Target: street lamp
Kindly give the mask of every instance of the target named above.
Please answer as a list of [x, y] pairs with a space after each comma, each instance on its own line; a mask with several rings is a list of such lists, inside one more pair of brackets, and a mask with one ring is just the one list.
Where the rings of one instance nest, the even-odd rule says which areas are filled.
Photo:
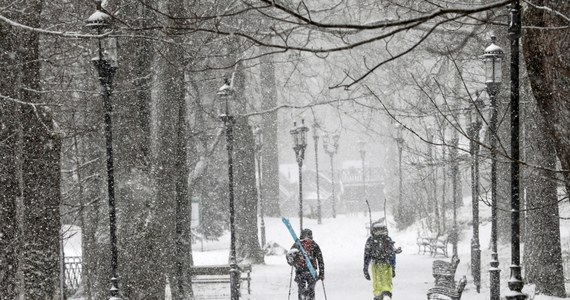
[[338, 143], [340, 136], [335, 133], [332, 138], [332, 142], [330, 135], [326, 134], [323, 138], [323, 146], [324, 150], [330, 157], [331, 172], [332, 190], [332, 214], [333, 218], [336, 218], [336, 203], [334, 172], [333, 156], [337, 153], [339, 145]]
[[397, 135], [396, 140], [398, 148], [398, 159], [399, 181], [399, 185], [398, 208], [398, 218], [401, 222], [403, 214], [404, 213], [402, 205], [403, 204], [402, 199], [403, 192], [402, 177], [402, 161], [403, 141], [404, 143], [403, 136], [403, 127], [401, 124], [397, 124], [396, 127], [396, 133]]
[[[367, 201], [366, 186], [366, 179], [365, 174], [366, 176], [365, 167], [365, 162], [366, 148], [365, 150], [366, 143], [364, 140], [360, 139], [358, 142], [359, 151], [361, 159], [362, 165], [362, 176], [363, 194], [365, 201]], [[366, 217], [367, 213], [366, 212], [366, 208], [364, 208], [364, 214]]]
[[317, 206], [318, 224], [322, 224], [322, 213], [320, 196], [319, 175], [319, 171], [318, 150], [318, 142], [319, 136], [317, 131], [318, 125], [316, 121], [313, 124], [313, 130], [314, 150], [315, 154], [316, 174], [316, 178], [317, 200]]
[[481, 253], [479, 239], [479, 135], [482, 125], [481, 116], [480, 114], [484, 106], [484, 103], [480, 96], [479, 92], [477, 92], [475, 101], [470, 106], [465, 115], [468, 136], [470, 140], [469, 147], [472, 158], [471, 171], [472, 199], [473, 232], [473, 236], [471, 242], [471, 253], [472, 277], [478, 293], [479, 293], [481, 284], [480, 280], [481, 276]]
[[220, 118], [224, 124], [226, 139], [226, 147], [228, 155], [228, 188], [229, 198], [230, 220], [230, 255], [229, 259], [230, 269], [230, 288], [231, 300], [237, 300], [240, 296], [240, 271], [237, 265], [236, 252], [235, 221], [234, 193], [233, 178], [233, 126], [235, 123], [235, 118], [230, 113], [229, 109], [230, 101], [234, 94], [234, 90], [230, 81], [226, 79], [223, 86], [218, 90], [217, 94], [222, 101], [223, 107], [223, 111], [220, 115]]
[[104, 118], [105, 126], [106, 154], [106, 161], [108, 192], [109, 215], [110, 227], [111, 261], [111, 279], [110, 300], [119, 300], [118, 276], [117, 271], [117, 256], [116, 215], [114, 185], [114, 168], [112, 138], [112, 108], [111, 97], [113, 89], [113, 78], [117, 68], [116, 42], [114, 38], [100, 36], [105, 33], [109, 33], [111, 29], [111, 17], [102, 11], [101, 5], [101, 1], [97, 1], [97, 10], [86, 20], [86, 27], [92, 28], [97, 31], [98, 55], [92, 60], [97, 70], [100, 83], [102, 87], [101, 93], [103, 97], [105, 112]]
[[495, 44], [497, 37], [491, 36], [492, 43], [485, 49], [483, 57], [485, 68], [485, 79], [487, 94], [489, 95], [491, 108], [491, 119], [489, 127], [490, 135], [491, 169], [491, 191], [492, 213], [492, 222], [491, 237], [492, 249], [490, 267], [490, 300], [500, 300], [500, 273], [497, 249], [497, 163], [497, 139], [497, 104], [496, 97], [500, 90], [501, 81], [502, 59], [504, 55], [502, 48]]
[[303, 229], [303, 206], [302, 183], [302, 168], [304, 157], [304, 153], [307, 145], [306, 140], [306, 135], [307, 131], [309, 131], [308, 127], [304, 125], [304, 120], [303, 118], [301, 126], [297, 126], [295, 121], [293, 127], [290, 132], [292, 136], [293, 140], [293, 148], [295, 152], [297, 162], [299, 171], [299, 209], [300, 227], [300, 231], [304, 230]]
[[521, 34], [521, 28], [520, 1], [517, 0], [509, 6], [510, 14], [510, 21], [508, 31], [511, 50], [510, 75], [510, 81], [511, 87], [510, 100], [511, 154], [511, 267], [511, 274], [508, 285], [510, 291], [505, 295], [507, 300], [520, 300], [527, 299], [526, 295], [521, 292], [524, 285], [522, 278], [520, 260], [520, 167], [518, 163], [520, 158], [519, 139], [520, 122], [519, 109], [519, 42]]
[[258, 190], [260, 213], [260, 220], [261, 242], [262, 246], [265, 246], [266, 242], [266, 235], [264, 217], [264, 203], [262, 195], [262, 156], [263, 136], [261, 128], [258, 126], [254, 129], [255, 143], [255, 151], [257, 163], [258, 183]]

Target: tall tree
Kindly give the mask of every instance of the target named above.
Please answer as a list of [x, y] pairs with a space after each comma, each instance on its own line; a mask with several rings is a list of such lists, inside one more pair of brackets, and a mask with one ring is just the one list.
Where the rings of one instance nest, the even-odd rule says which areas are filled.
[[[0, 270], [0, 294], [9, 299], [15, 299], [17, 294], [17, 281], [18, 259], [17, 255], [19, 239], [18, 235], [17, 202], [18, 198], [21, 194], [18, 172], [18, 152], [19, 130], [18, 105], [15, 101], [17, 97], [16, 91], [19, 72], [15, 54], [18, 48], [17, 35], [15, 28], [0, 23], [0, 73], [4, 74], [0, 84], [0, 151], [1, 155], [0, 164], [0, 221]], [[6, 1], [1, 1], [3, 7]]]
[[528, 282], [536, 284], [537, 290], [541, 293], [558, 297], [565, 297], [564, 273], [563, 269], [560, 230], [560, 225], [556, 173], [552, 171], [556, 168], [556, 157], [554, 145], [548, 136], [543, 135], [545, 123], [541, 115], [534, 109], [532, 117], [527, 118], [525, 134], [529, 136], [525, 151], [526, 161], [532, 166], [540, 166], [542, 168], [526, 167], [528, 176], [525, 176], [527, 209], [526, 216], [526, 228], [524, 254], [525, 277]]
[[[21, 106], [21, 117], [23, 125], [22, 166], [23, 198], [24, 207], [23, 230], [24, 242], [22, 256], [22, 267], [24, 278], [24, 294], [26, 299], [51, 299], [55, 296], [59, 269], [59, 234], [61, 226], [59, 215], [59, 207], [61, 199], [60, 190], [60, 159], [61, 141], [50, 109], [44, 106], [37, 105], [44, 100], [41, 96], [40, 71], [41, 63], [39, 49], [39, 35], [35, 32], [27, 31], [22, 32], [19, 39], [24, 47], [19, 47], [19, 56], [22, 67], [22, 76], [19, 98], [28, 104]], [[32, 27], [40, 27], [40, 16], [42, 12], [43, 4], [42, 0], [25, 1], [22, 11], [21, 22]]]

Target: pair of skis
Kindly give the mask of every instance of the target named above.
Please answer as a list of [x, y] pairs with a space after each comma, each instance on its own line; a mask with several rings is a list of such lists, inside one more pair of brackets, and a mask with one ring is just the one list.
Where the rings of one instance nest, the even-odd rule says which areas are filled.
[[291, 235], [302, 254], [308, 267], [310, 273], [314, 280], [317, 278], [317, 274], [314, 268], [308, 255], [305, 251], [303, 246], [300, 241], [291, 225], [288, 219], [283, 217], [282, 221], [285, 225], [289, 231]]

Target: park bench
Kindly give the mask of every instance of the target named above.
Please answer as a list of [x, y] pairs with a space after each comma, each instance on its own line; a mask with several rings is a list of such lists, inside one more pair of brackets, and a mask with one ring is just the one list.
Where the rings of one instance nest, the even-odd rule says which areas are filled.
[[427, 300], [459, 300], [466, 285], [466, 278], [464, 275], [456, 285], [455, 280], [455, 273], [460, 261], [455, 255], [450, 262], [439, 260], [435, 260], [432, 265], [432, 271], [435, 281], [435, 286], [429, 289], [427, 295]]
[[432, 240], [435, 239], [436, 235], [429, 234], [420, 234], [419, 231], [416, 239], [416, 243], [418, 247], [418, 253], [419, 255], [421, 251], [423, 255], [424, 254], [428, 251], [429, 251], [431, 255], [432, 251], [431, 248]]
[[[202, 265], [200, 266], [192, 266], [190, 269], [190, 273], [192, 277], [192, 283], [230, 283], [230, 265]], [[240, 271], [240, 281], [247, 281], [247, 286], [248, 294], [251, 294], [251, 275], [252, 267], [250, 263], [246, 265], [239, 265], [238, 267]]]
[[437, 235], [435, 238], [431, 239], [430, 244], [430, 252], [434, 257], [439, 253], [446, 257], [448, 257], [448, 235]]

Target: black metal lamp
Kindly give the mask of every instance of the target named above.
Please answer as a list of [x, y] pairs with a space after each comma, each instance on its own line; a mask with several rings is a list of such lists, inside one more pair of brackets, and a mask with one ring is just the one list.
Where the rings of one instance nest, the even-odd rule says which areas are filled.
[[[358, 145], [362, 166], [362, 176], [363, 196], [364, 200], [367, 201], [366, 177], [365, 163], [366, 149], [366, 143], [363, 139], [359, 139], [357, 143]], [[364, 213], [366, 216], [366, 210], [364, 207]]]
[[293, 127], [290, 131], [293, 139], [293, 148], [295, 152], [297, 162], [299, 171], [299, 209], [300, 227], [300, 231], [303, 230], [303, 208], [302, 179], [302, 168], [306, 146], [307, 146], [306, 135], [309, 130], [305, 125], [303, 119], [300, 126], [297, 126], [297, 124], [295, 121]]
[[317, 129], [319, 128], [318, 124], [315, 119], [315, 121], [313, 124], [313, 139], [314, 143], [315, 161], [316, 184], [317, 194], [317, 212], [318, 224], [322, 224], [322, 212], [320, 195], [319, 174], [319, 170], [318, 149], [318, 143], [319, 137]]
[[338, 151], [340, 135], [336, 133], [332, 137], [332, 141], [330, 135], [326, 134], [323, 138], [323, 148], [330, 158], [331, 171], [332, 199], [332, 214], [333, 218], [336, 218], [336, 202], [334, 172], [334, 156]]
[[231, 101], [234, 95], [234, 90], [230, 80], [226, 79], [223, 85], [219, 89], [217, 94], [221, 101], [220, 118], [224, 124], [226, 136], [226, 147], [228, 155], [228, 190], [229, 198], [230, 220], [230, 255], [229, 259], [230, 269], [230, 300], [238, 300], [240, 296], [240, 271], [237, 264], [236, 251], [235, 215], [234, 187], [233, 178], [233, 126], [235, 122], [235, 118], [231, 114], [230, 109]]
[[97, 49], [98, 55], [92, 59], [97, 70], [102, 89], [101, 93], [103, 97], [105, 112], [104, 118], [105, 124], [106, 156], [106, 164], [108, 184], [108, 197], [110, 228], [111, 260], [111, 277], [110, 300], [119, 300], [118, 274], [117, 272], [118, 262], [117, 258], [116, 215], [114, 184], [114, 165], [112, 139], [112, 108], [111, 97], [113, 89], [112, 83], [117, 67], [116, 40], [108, 36], [111, 31], [111, 16], [102, 11], [101, 1], [96, 1], [97, 5], [97, 9], [87, 20], [85, 26], [96, 30], [98, 35], [97, 40]]
[[500, 90], [502, 70], [502, 61], [504, 54], [502, 48], [495, 44], [497, 38], [493, 35], [491, 38], [492, 43], [484, 51], [483, 59], [485, 66], [485, 79], [487, 94], [489, 95], [491, 108], [491, 119], [489, 128], [490, 134], [491, 170], [491, 189], [492, 215], [491, 244], [492, 251], [490, 265], [490, 300], [500, 300], [500, 273], [497, 249], [497, 179], [496, 175], [497, 171], [497, 159], [496, 155], [497, 149], [496, 145], [497, 141], [497, 104], [496, 97]]
[[253, 131], [255, 140], [255, 151], [257, 162], [258, 184], [259, 205], [260, 221], [260, 225], [261, 243], [263, 248], [266, 243], [266, 234], [264, 218], [264, 202], [262, 194], [262, 186], [263, 188], [262, 179], [262, 155], [263, 139], [263, 135], [261, 127], [258, 124]]

